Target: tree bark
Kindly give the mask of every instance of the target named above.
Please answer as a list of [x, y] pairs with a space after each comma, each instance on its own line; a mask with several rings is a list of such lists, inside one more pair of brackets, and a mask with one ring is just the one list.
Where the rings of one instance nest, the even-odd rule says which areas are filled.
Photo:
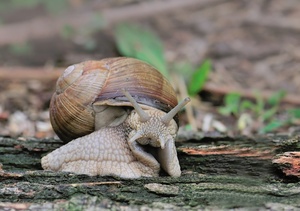
[[0, 162], [3, 166], [0, 170], [0, 208], [23, 210], [58, 209], [77, 209], [81, 210], [102, 208], [111, 209], [140, 209], [145, 208], [156, 209], [191, 210], [203, 209], [260, 208], [265, 210], [290, 209], [300, 209], [300, 188], [299, 177], [291, 175], [285, 176], [279, 163], [271, 164], [275, 155], [290, 151], [300, 151], [300, 138], [283, 136], [261, 137], [250, 138], [244, 137], [233, 138], [227, 137], [213, 138], [209, 137], [201, 138], [195, 134], [189, 135], [181, 134], [178, 138], [178, 155], [183, 173], [180, 178], [171, 178], [162, 173], [161, 177], [153, 178], [129, 179], [122, 179], [110, 176], [104, 177], [97, 176], [93, 177], [64, 172], [57, 173], [42, 170], [40, 163], [40, 157], [62, 145], [62, 141], [54, 139], [15, 138], [0, 137]]

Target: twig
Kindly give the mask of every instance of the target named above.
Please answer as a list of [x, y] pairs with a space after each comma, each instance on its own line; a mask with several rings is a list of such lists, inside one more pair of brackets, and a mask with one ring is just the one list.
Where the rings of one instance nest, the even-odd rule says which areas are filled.
[[39, 68], [19, 67], [0, 67], [0, 82], [1, 80], [8, 81], [22, 81], [34, 79], [35, 80], [43, 80], [41, 81], [50, 80], [57, 80], [65, 68], [45, 68], [41, 67]]
[[60, 33], [63, 28], [67, 25], [77, 29], [81, 28], [88, 25], [94, 21], [95, 21], [95, 16], [100, 13], [107, 26], [111, 26], [113, 24], [124, 21], [143, 18], [151, 16], [155, 16], [160, 13], [165, 13], [173, 11], [177, 9], [185, 9], [197, 7], [205, 7], [226, 1], [227, 0], [184, 0], [186, 1], [178, 0], [170, 0], [166, 1], [153, 1], [117, 8], [110, 8], [104, 9], [95, 7], [95, 3], [88, 6], [92, 12], [86, 12], [86, 8], [82, 9], [82, 11], [78, 10], [74, 11], [66, 11], [63, 16], [53, 17], [37, 17], [36, 19], [2, 26], [0, 29], [0, 46], [14, 43], [23, 42], [33, 39], [47, 38]]

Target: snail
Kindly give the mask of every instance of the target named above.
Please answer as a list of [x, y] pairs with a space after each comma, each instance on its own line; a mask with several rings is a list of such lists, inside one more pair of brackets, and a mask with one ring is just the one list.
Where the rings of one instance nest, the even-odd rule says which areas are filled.
[[57, 81], [56, 90], [51, 99], [49, 111], [52, 126], [56, 134], [66, 144], [44, 156], [41, 161], [42, 166], [45, 170], [73, 172], [78, 174], [97, 175], [114, 175], [124, 178], [153, 177], [158, 176], [161, 169], [173, 177], [180, 177], [181, 171], [175, 145], [175, 139], [178, 129], [177, 123], [174, 119], [179, 111], [190, 101], [188, 97], [178, 104], [175, 91], [162, 74], [149, 64], [133, 58], [118, 57], [104, 59], [97, 61], [88, 61], [70, 66], [65, 70]]

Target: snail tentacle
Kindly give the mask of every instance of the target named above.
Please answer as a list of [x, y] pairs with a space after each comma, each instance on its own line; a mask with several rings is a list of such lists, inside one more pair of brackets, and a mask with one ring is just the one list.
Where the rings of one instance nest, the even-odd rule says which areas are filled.
[[190, 99], [191, 98], [187, 97], [176, 106], [164, 116], [163, 116], [161, 120], [164, 124], [168, 124], [179, 111], [189, 102], [190, 102]]
[[122, 91], [124, 94], [128, 99], [131, 103], [133, 107], [134, 107], [136, 111], [139, 115], [140, 116], [140, 120], [141, 122], [145, 122], [149, 120], [150, 118], [150, 116], [145, 112], [144, 111], [139, 105], [136, 101], [130, 94], [126, 89], [122, 89]]

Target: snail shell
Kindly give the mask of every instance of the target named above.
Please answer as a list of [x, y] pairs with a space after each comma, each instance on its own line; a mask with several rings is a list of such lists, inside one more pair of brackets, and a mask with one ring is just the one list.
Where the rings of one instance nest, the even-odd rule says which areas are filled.
[[[67, 68], [57, 82], [57, 86], [56, 91], [52, 97], [50, 104], [50, 119], [54, 130], [62, 141], [68, 142], [76, 138], [89, 134], [95, 130], [95, 114], [94, 105], [101, 106], [114, 106], [116, 110], [121, 109], [124, 113], [132, 105], [120, 90], [125, 87], [141, 106], [147, 108], [152, 107], [168, 112], [177, 105], [176, 93], [168, 81], [155, 68], [148, 64], [137, 59], [120, 57], [121, 58], [110, 58], [97, 61], [88, 61], [73, 65]], [[107, 112], [114, 113], [110, 109]]]

